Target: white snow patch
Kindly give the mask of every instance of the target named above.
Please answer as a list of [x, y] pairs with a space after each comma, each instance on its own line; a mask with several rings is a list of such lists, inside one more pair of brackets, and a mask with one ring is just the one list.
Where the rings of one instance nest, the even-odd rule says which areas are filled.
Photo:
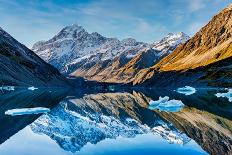
[[48, 108], [41, 107], [38, 107], [34, 108], [29, 108], [13, 109], [5, 111], [5, 114], [8, 115], [15, 116], [20, 115], [33, 114], [37, 114], [49, 112], [51, 110]]
[[177, 91], [179, 93], [187, 95], [192, 95], [192, 94], [196, 93], [196, 89], [192, 87], [188, 86], [186, 86], [184, 87], [178, 88]]
[[130, 59], [134, 58], [137, 54], [130, 54], [126, 55], [126, 58]]
[[219, 98], [220, 97], [224, 97], [228, 98], [229, 102], [232, 102], [232, 89], [225, 89], [229, 91], [226, 93], [218, 93], [214, 95], [217, 96]]
[[169, 97], [167, 96], [163, 97], [159, 97], [159, 100], [155, 101], [152, 100], [149, 102], [150, 106], [149, 104], [149, 109], [153, 110], [155, 109], [159, 109], [161, 111], [173, 112], [177, 112], [181, 110], [184, 106], [185, 105], [181, 102], [183, 101], [177, 100], [169, 100]]

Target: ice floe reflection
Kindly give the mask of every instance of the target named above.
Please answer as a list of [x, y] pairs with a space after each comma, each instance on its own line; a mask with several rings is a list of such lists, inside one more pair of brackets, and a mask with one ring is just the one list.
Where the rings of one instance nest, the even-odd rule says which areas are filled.
[[14, 109], [8, 110], [4, 113], [7, 115], [15, 116], [20, 115], [34, 114], [38, 114], [45, 113], [50, 111], [50, 109], [42, 107], [38, 107], [34, 108], [28, 108]]
[[195, 93], [196, 93], [196, 89], [192, 87], [188, 86], [186, 86], [184, 87], [178, 88], [176, 91], [179, 93], [187, 95], [191, 95]]
[[184, 106], [184, 105], [181, 100], [174, 100], [176, 99], [169, 100], [169, 97], [167, 96], [163, 97], [159, 97], [159, 100], [155, 101], [151, 100], [149, 103], [149, 109], [153, 110], [156, 109], [160, 110], [161, 111], [173, 112], [177, 112], [181, 110]]
[[28, 86], [28, 90], [33, 90], [31, 91], [35, 90], [39, 89], [33, 86], [29, 87]]
[[13, 91], [15, 90], [15, 87], [13, 86], [2, 86], [1, 88], [0, 86], [0, 90]]
[[232, 89], [226, 89], [229, 91], [225, 93], [218, 93], [214, 95], [217, 96], [219, 98], [220, 97], [224, 97], [228, 98], [229, 102], [232, 102]]

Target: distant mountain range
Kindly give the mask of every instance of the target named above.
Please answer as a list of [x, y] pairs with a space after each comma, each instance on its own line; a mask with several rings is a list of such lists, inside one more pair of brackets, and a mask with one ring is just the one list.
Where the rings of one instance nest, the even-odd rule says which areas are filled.
[[57, 69], [52, 66], [48, 64], [40, 58], [28, 48], [17, 41], [6, 32], [0, 28], [0, 81], [0, 85], [27, 86], [67, 86], [67, 81], [64, 76], [61, 75]]
[[51, 39], [47, 41], [40, 41], [34, 44], [32, 50], [46, 61], [54, 66], [64, 74], [69, 74], [73, 76], [79, 76], [84, 77], [90, 80], [94, 80], [104, 82], [123, 82], [127, 83], [132, 81], [134, 76], [142, 69], [153, 66], [159, 60], [163, 57], [169, 54], [179, 45], [187, 41], [189, 38], [186, 34], [182, 33], [174, 34], [171, 33], [158, 42], [151, 44], [136, 41], [136, 39], [128, 38], [121, 41], [115, 38], [106, 38], [95, 32], [90, 34], [80, 26], [76, 25], [72, 25], [66, 27]]

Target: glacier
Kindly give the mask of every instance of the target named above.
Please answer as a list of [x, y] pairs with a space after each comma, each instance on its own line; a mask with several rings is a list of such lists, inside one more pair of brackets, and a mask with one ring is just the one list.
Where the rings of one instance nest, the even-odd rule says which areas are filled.
[[181, 110], [184, 106], [185, 105], [181, 102], [183, 101], [177, 100], [169, 100], [169, 97], [168, 96], [162, 97], [160, 95], [159, 100], [155, 101], [151, 100], [149, 103], [149, 107], [148, 108], [152, 110], [157, 109], [161, 111], [173, 112], [177, 112]]
[[188, 86], [183, 87], [179, 88], [175, 91], [182, 94], [185, 94], [186, 96], [191, 95], [195, 93], [196, 93], [196, 89], [194, 87]]
[[41, 107], [38, 107], [34, 108], [27, 108], [13, 109], [5, 111], [5, 114], [8, 115], [15, 116], [20, 115], [35, 114], [45, 113], [50, 111], [50, 109], [48, 108]]

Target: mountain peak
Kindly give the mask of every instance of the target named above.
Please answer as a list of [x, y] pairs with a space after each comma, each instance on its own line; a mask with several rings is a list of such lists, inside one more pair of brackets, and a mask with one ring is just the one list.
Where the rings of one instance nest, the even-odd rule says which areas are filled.
[[174, 39], [183, 38], [189, 38], [187, 39], [191, 38], [186, 34], [183, 32], [179, 32], [174, 34], [172, 33], [168, 33], [168, 34], [165, 38], [164, 36], [164, 40], [167, 39], [172, 39], [176, 38]]
[[191, 38], [186, 34], [182, 32], [180, 32], [175, 34], [171, 33], [168, 33], [164, 38], [157, 42], [153, 43], [153, 49], [159, 50], [162, 51], [166, 51], [167, 53], [171, 53], [179, 44], [183, 44], [184, 43]]
[[102, 35], [97, 32], [92, 32], [90, 35], [96, 38], [104, 38]]
[[189, 37], [186, 33], [182, 32], [180, 32], [175, 35], [180, 36], [188, 36]]
[[135, 39], [131, 38], [125, 38], [127, 39], [123, 39], [121, 42], [125, 45], [131, 46], [136, 44], [137, 42]]
[[87, 33], [83, 27], [76, 24], [72, 24], [74, 25], [67, 26], [60, 31], [52, 40], [55, 40], [67, 38], [77, 38], [83, 33]]
[[171, 33], [168, 33], [167, 36], [173, 36], [175, 34]]
[[64, 29], [63, 27], [63, 30], [70, 31], [80, 31], [85, 29], [83, 27], [78, 25], [79, 24], [73, 24], [68, 26], [67, 25]]
[[1, 28], [0, 26], [0, 31], [5, 31]]
[[0, 34], [6, 36], [4, 37], [8, 36], [6, 37], [11, 37], [7, 32], [0, 27]]

